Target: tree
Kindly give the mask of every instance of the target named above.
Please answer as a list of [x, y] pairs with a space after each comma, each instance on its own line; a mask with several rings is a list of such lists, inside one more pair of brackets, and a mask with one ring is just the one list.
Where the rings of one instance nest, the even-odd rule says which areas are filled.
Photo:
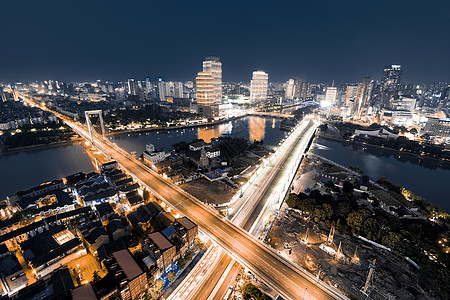
[[176, 275], [174, 271], [172, 271], [168, 273], [167, 276], [168, 281], [171, 282], [175, 279], [175, 275]]
[[323, 204], [322, 207], [323, 205], [323, 210], [325, 214], [325, 218], [329, 220], [332, 218], [334, 213], [333, 210], [332, 206], [329, 204]]
[[180, 259], [178, 261], [180, 269], [183, 269], [186, 265], [186, 259], [185, 261], [184, 257], [180, 257]]
[[202, 251], [204, 247], [204, 245], [203, 241], [198, 238], [195, 238], [194, 240], [194, 244], [196, 248], [200, 251]]
[[324, 210], [319, 208], [315, 208], [314, 211], [314, 220], [315, 222], [319, 222], [325, 219], [326, 214]]
[[156, 280], [154, 284], [147, 295], [146, 300], [154, 299], [158, 299], [160, 293], [164, 287], [165, 284], [163, 280]]
[[244, 294], [244, 299], [249, 299], [253, 298], [256, 300], [269, 300], [270, 298], [259, 290], [257, 287], [252, 284], [253, 283], [248, 282], [242, 287], [242, 291]]
[[357, 233], [358, 234], [362, 232], [364, 223], [366, 219], [370, 216], [370, 212], [369, 211], [365, 209], [361, 209], [361, 210], [356, 211], [349, 214], [346, 220], [347, 220], [347, 224], [351, 229], [353, 233]]
[[143, 197], [144, 203], [148, 203], [150, 200], [150, 194], [148, 190], [146, 189], [144, 189], [143, 193]]
[[396, 248], [399, 246], [401, 239], [401, 235], [393, 232], [389, 232], [387, 235], [383, 236], [382, 241], [381, 239], [382, 244], [386, 245], [388, 247], [392, 248]]

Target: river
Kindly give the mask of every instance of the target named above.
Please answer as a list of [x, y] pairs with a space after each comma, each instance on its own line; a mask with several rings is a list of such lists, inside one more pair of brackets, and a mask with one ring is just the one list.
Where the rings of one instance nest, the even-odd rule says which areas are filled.
[[0, 155], [0, 200], [6, 199], [6, 196], [10, 195], [20, 190], [24, 190], [52, 180], [61, 178], [81, 171], [87, 172], [95, 170], [89, 156], [82, 145], [79, 143], [54, 146], [50, 146], [46, 148], [42, 148], [32, 149]]
[[265, 145], [272, 146], [277, 146], [282, 139], [287, 136], [287, 132], [279, 129], [280, 119], [265, 118], [252, 116], [235, 120], [225, 123], [211, 126], [159, 131], [154, 131], [126, 134], [118, 134], [110, 137], [110, 140], [127, 151], [135, 151], [138, 155], [144, 151], [146, 143], [153, 143], [157, 149], [162, 148], [169, 148], [174, 144], [182, 141], [186, 142], [190, 142], [195, 139], [202, 139], [208, 142], [213, 138], [221, 136], [237, 137], [246, 139], [250, 141], [258, 140], [259, 141], [263, 140]]
[[[447, 186], [450, 175], [450, 169], [445, 169], [433, 160], [403, 154], [399, 156], [397, 152], [368, 147], [363, 150], [362, 146], [352, 145], [345, 145], [339, 142], [322, 139], [316, 139], [316, 144], [324, 146], [313, 149], [316, 153], [343, 165], [355, 165], [363, 169], [368, 176], [375, 180], [384, 175], [395, 183], [403, 186], [450, 212], [450, 200], [447, 194]], [[35, 149], [0, 155], [0, 200], [13, 193], [59, 178], [81, 171], [88, 172], [94, 170], [94, 166], [85, 150], [80, 143]], [[256, 140], [263, 140], [267, 146], [276, 146], [288, 133], [279, 129], [279, 119], [255, 117], [247, 117], [225, 123], [212, 126], [160, 131], [153, 131], [129, 134], [119, 134], [109, 138], [127, 151], [135, 151], [138, 155], [145, 150], [145, 144], [152, 143], [158, 148], [169, 148], [172, 144], [183, 141], [189, 142], [194, 139], [201, 138], [208, 142], [212, 138], [223, 136], [240, 137], [251, 141]]]
[[447, 191], [450, 175], [450, 168], [435, 160], [404, 154], [399, 155], [399, 152], [372, 147], [363, 147], [360, 145], [341, 143], [337, 141], [328, 140], [319, 138], [315, 140], [317, 145], [314, 150], [314, 153], [325, 157], [345, 166], [353, 165], [363, 169], [366, 175], [370, 176], [374, 181], [383, 176], [387, 177], [390, 181], [404, 187], [418, 195], [439, 206], [450, 213], [450, 198]]
[[[89, 172], [95, 169], [88, 154], [80, 143], [65, 145], [27, 150], [0, 155], [0, 200], [6, 199], [6, 197], [20, 190], [24, 190], [52, 180], [60, 178], [79, 172]], [[211, 138], [223, 135], [244, 138], [248, 140], [264, 140], [264, 143], [270, 146], [276, 146], [288, 133], [279, 129], [280, 120], [257, 117], [248, 117], [217, 125], [165, 131], [153, 131], [138, 133], [116, 135], [110, 139], [128, 151], [136, 151], [137, 155], [145, 151], [145, 144], [152, 143], [158, 148], [169, 148], [172, 144], [183, 141], [189, 142], [194, 139], [201, 138], [209, 142]]]

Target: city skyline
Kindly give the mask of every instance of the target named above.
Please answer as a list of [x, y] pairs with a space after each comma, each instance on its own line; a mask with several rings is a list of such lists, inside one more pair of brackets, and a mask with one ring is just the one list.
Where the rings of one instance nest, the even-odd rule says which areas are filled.
[[[254, 3], [231, 3], [227, 6], [215, 5], [211, 7], [198, 3], [174, 3], [171, 8], [165, 3], [145, 4], [134, 3], [124, 7], [115, 2], [79, 5], [71, 7], [62, 3], [36, 4], [31, 2], [26, 6], [18, 7], [16, 3], [5, 3], [5, 11], [9, 12], [0, 22], [11, 33], [8, 37], [9, 47], [3, 47], [0, 53], [2, 68], [1, 81], [25, 81], [42, 80], [50, 78], [65, 81], [92, 81], [99, 78], [111, 81], [160, 76], [174, 80], [194, 80], [198, 67], [198, 61], [209, 55], [220, 56], [224, 66], [223, 81], [249, 81], [253, 70], [265, 70], [274, 82], [281, 82], [296, 77], [301, 77], [310, 82], [357, 82], [364, 76], [380, 79], [383, 66], [390, 64], [404, 65], [404, 82], [412, 83], [450, 81], [448, 72], [449, 64], [445, 50], [450, 42], [444, 38], [448, 33], [449, 3], [442, 3], [439, 10], [413, 2], [398, 2], [394, 3], [382, 2], [375, 6], [357, 2], [344, 6], [337, 3], [320, 4], [287, 2], [274, 4], [261, 2], [255, 10]], [[211, 24], [200, 34], [195, 31], [204, 21]], [[162, 13], [170, 8], [171, 15]], [[221, 10], [219, 15], [210, 12]], [[173, 40], [174, 33], [179, 37]]]

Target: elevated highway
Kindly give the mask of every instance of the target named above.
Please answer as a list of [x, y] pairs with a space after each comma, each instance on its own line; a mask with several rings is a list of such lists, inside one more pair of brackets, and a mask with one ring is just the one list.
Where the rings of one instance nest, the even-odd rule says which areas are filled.
[[[198, 225], [201, 229], [206, 234], [240, 263], [251, 270], [269, 285], [280, 293], [285, 299], [300, 299], [306, 291], [316, 299], [348, 299], [338, 291], [320, 282], [314, 277], [280, 255], [275, 251], [252, 236], [248, 232], [229, 221], [220, 215], [213, 209], [205, 205], [200, 201], [177, 186], [164, 179], [142, 163], [115, 145], [93, 133], [91, 141], [95, 147], [112, 159], [116, 160], [128, 173], [159, 196], [173, 209], [189, 218]], [[86, 140], [90, 140], [90, 136], [85, 127], [56, 112], [52, 111], [76, 132]]]

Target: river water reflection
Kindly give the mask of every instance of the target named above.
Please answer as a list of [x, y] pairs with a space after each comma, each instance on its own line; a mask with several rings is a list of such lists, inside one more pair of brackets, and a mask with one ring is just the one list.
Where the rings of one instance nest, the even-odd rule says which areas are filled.
[[52, 180], [64, 177], [80, 171], [89, 172], [95, 169], [87, 153], [84, 148], [80, 143], [66, 145], [54, 146], [0, 155], [0, 200], [4, 199], [8, 196], [20, 190], [24, 190]]
[[280, 120], [278, 119], [255, 117], [244, 118], [212, 126], [204, 127], [199, 127], [165, 131], [153, 131], [129, 134], [120, 134], [110, 137], [111, 141], [128, 151], [135, 151], [138, 155], [145, 150], [145, 146], [148, 142], [154, 144], [156, 148], [168, 148], [172, 145], [179, 142], [190, 142], [195, 139], [202, 139], [208, 142], [213, 138], [221, 136], [226, 136], [243, 138], [252, 141], [257, 140], [259, 141], [264, 140], [264, 144], [271, 146], [277, 146], [282, 139], [287, 135], [287, 132], [280, 130], [279, 127]]
[[335, 141], [320, 139], [316, 139], [316, 143], [321, 146], [315, 148], [314, 152], [319, 155], [323, 156], [345, 166], [353, 165], [359, 167], [364, 170], [366, 175], [370, 176], [374, 180], [384, 176], [394, 183], [403, 186], [418, 195], [439, 206], [450, 213], [450, 197], [448, 193], [448, 186], [450, 182], [450, 165], [439, 162], [435, 160], [404, 154], [399, 155], [399, 152], [372, 147], [362, 147], [361, 145], [349, 144], [345, 144]]

